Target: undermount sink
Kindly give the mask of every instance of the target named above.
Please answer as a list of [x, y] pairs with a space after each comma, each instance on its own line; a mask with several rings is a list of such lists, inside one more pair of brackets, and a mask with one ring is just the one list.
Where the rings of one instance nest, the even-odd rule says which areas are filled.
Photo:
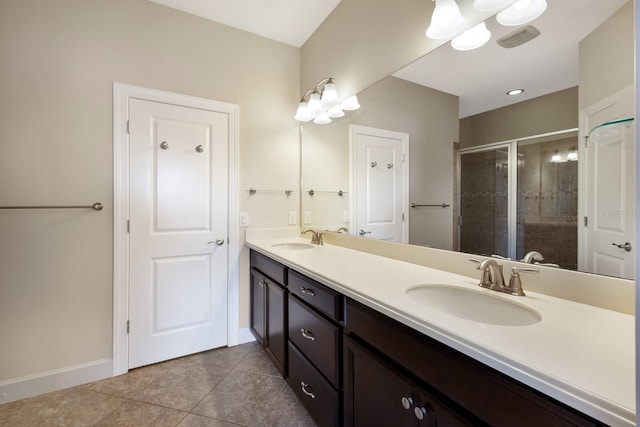
[[541, 320], [540, 314], [536, 311], [518, 303], [491, 295], [486, 292], [448, 285], [422, 285], [406, 290], [407, 296], [430, 310], [438, 311], [461, 318], [479, 323], [506, 326], [525, 326], [537, 323]]
[[272, 247], [283, 248], [281, 249], [297, 250], [301, 250], [312, 249], [314, 246], [310, 244], [297, 242], [290, 242], [286, 243], [280, 243], [272, 245]]

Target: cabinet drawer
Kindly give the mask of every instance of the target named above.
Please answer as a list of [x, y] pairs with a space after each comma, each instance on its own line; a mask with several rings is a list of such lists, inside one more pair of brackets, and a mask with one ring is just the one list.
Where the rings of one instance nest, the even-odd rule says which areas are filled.
[[290, 270], [288, 274], [289, 290], [302, 300], [315, 307], [332, 319], [337, 321], [341, 320], [341, 298], [340, 294], [319, 283], [308, 278], [294, 271]]
[[279, 263], [257, 252], [252, 250], [250, 257], [251, 266], [257, 269], [275, 281], [286, 286], [286, 267]]
[[319, 427], [334, 427], [339, 425], [339, 394], [295, 347], [293, 344], [289, 343], [289, 376], [286, 380]]
[[340, 374], [338, 366], [339, 362], [339, 339], [340, 333], [339, 328], [307, 306], [298, 301], [296, 297], [289, 295], [289, 339], [324, 376], [338, 389]]

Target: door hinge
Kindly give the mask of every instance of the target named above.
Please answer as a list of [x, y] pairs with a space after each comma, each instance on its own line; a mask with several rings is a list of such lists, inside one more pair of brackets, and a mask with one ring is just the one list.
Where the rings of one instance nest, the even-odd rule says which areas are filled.
[[131, 133], [130, 132], [130, 122], [131, 121], [127, 120], [127, 125], [126, 123], [127, 130], [127, 134]]
[[458, 216], [457, 220], [458, 226], [461, 226], [462, 224], [462, 216]]
[[129, 334], [130, 332], [130, 322], [131, 321], [127, 320], [126, 325], [126, 333]]
[[584, 216], [584, 226], [587, 227], [588, 227], [588, 217], [586, 216]]
[[405, 220], [405, 213], [402, 213], [402, 222], [406, 221]]
[[127, 233], [130, 233], [130, 221], [128, 218], [127, 223]]

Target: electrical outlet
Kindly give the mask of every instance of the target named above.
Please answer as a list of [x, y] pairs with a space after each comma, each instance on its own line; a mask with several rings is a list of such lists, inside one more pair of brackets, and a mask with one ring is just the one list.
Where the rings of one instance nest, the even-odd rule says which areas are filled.
[[240, 226], [243, 227], [248, 227], [249, 225], [249, 213], [247, 212], [241, 212], [240, 215]]
[[289, 211], [288, 220], [288, 224], [291, 225], [296, 225], [297, 219], [297, 215], [296, 211]]
[[343, 222], [345, 223], [349, 223], [350, 221], [350, 211], [344, 211], [343, 214]]
[[305, 211], [304, 214], [304, 224], [306, 225], [310, 225], [311, 223], [311, 212], [309, 211]]

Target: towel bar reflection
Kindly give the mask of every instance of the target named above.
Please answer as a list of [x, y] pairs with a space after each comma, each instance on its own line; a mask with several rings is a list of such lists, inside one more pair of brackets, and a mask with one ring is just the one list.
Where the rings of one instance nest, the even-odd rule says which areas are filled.
[[412, 208], [423, 207], [438, 207], [445, 208], [450, 207], [450, 205], [445, 203], [437, 204], [420, 204], [412, 203], [411, 206]]
[[95, 211], [101, 211], [104, 207], [102, 203], [97, 202], [89, 206], [83, 205], [72, 205], [50, 206], [0, 206], [0, 209], [92, 209]]

